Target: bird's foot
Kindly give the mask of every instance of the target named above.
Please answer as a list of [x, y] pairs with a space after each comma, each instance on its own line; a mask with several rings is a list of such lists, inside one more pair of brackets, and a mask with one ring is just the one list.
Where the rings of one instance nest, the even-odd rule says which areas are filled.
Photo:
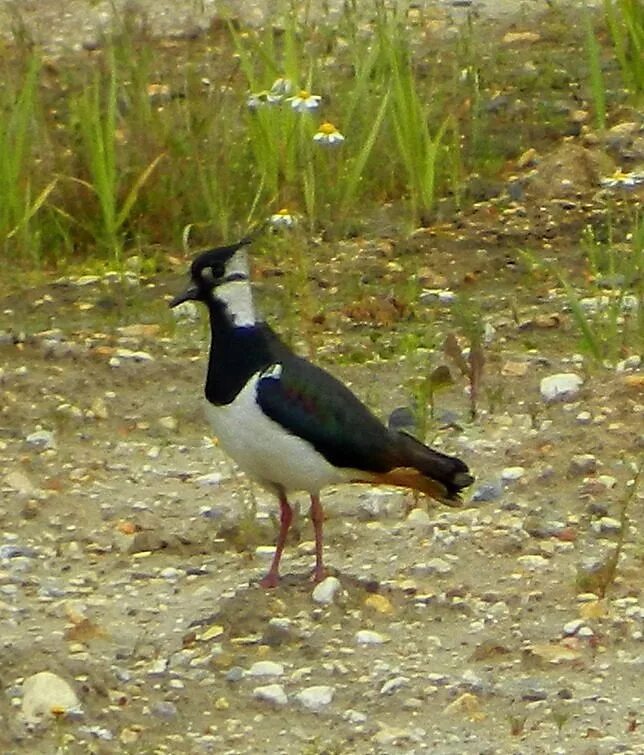
[[325, 579], [328, 575], [328, 571], [321, 565], [314, 568], [311, 573], [311, 579], [314, 584], [317, 584]]
[[280, 577], [277, 571], [270, 570], [259, 582], [260, 586], [266, 589], [271, 589], [275, 588], [279, 585], [280, 581]]

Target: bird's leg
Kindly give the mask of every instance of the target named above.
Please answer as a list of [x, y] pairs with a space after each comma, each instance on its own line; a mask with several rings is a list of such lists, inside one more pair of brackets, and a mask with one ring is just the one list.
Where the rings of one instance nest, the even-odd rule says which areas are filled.
[[280, 527], [274, 555], [270, 568], [266, 575], [260, 580], [260, 585], [265, 588], [275, 588], [279, 583], [279, 566], [282, 554], [293, 515], [293, 513], [285, 494], [282, 490], [279, 494], [280, 514]]
[[316, 561], [313, 573], [313, 579], [316, 583], [322, 581], [326, 575], [323, 563], [323, 531], [324, 513], [320, 501], [319, 496], [311, 494], [311, 501], [310, 516], [313, 524], [315, 536], [315, 551]]

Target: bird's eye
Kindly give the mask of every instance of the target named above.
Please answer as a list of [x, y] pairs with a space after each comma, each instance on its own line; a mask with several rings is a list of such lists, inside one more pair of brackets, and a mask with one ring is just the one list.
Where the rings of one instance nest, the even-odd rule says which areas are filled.
[[223, 265], [218, 264], [206, 267], [201, 270], [201, 276], [203, 281], [208, 284], [213, 285], [225, 275], [225, 269]]

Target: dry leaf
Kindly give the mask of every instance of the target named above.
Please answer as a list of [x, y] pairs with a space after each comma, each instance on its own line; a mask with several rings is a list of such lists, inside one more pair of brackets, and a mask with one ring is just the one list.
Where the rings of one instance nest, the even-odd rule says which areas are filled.
[[531, 646], [528, 652], [534, 656], [548, 663], [555, 664], [577, 661], [582, 657], [581, 652], [568, 644], [558, 643], [536, 643]]
[[485, 714], [481, 711], [479, 699], [473, 693], [464, 693], [444, 708], [443, 713], [446, 714], [461, 713], [467, 715], [470, 721], [481, 721], [485, 719]]
[[478, 645], [470, 657], [475, 661], [481, 661], [500, 656], [507, 655], [510, 651], [507, 647], [493, 640], [487, 640]]
[[64, 636], [66, 640], [80, 642], [84, 643], [92, 639], [107, 635], [103, 629], [89, 619], [85, 618], [79, 622], [74, 624], [66, 630]]
[[365, 607], [370, 608], [381, 614], [389, 615], [393, 613], [394, 609], [390, 601], [385, 596], [375, 593], [374, 593], [367, 596], [364, 602]]
[[521, 377], [527, 374], [529, 367], [528, 362], [518, 362], [508, 361], [502, 366], [501, 373], [504, 376]]
[[224, 632], [224, 627], [220, 625], [214, 624], [207, 628], [200, 634], [196, 638], [201, 641], [206, 641], [210, 640], [215, 639], [222, 636]]

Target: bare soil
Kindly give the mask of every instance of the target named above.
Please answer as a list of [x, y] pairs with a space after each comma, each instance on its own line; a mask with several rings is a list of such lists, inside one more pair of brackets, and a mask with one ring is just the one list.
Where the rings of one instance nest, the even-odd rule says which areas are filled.
[[[302, 349], [313, 343], [317, 360], [351, 385], [383, 418], [409, 400], [419, 372], [446, 361], [438, 346], [447, 331], [459, 332], [454, 305], [430, 293], [437, 288], [478, 304], [488, 327], [483, 391], [477, 419], [470, 421], [464, 379], [438, 397], [431, 442], [466, 459], [478, 479], [461, 509], [445, 509], [400, 491], [350, 487], [325, 491], [326, 559], [341, 586], [330, 606], [314, 601], [309, 575], [314, 557], [304, 495], [283, 565], [284, 583], [272, 592], [259, 588], [276, 532], [276, 503], [245, 480], [208, 435], [201, 397], [208, 339], [203, 319], [173, 320], [166, 303], [184, 284], [188, 260], [168, 262], [175, 270], [161, 275], [3, 283], [0, 305], [0, 658], [4, 694], [0, 694], [0, 751], [14, 753], [644, 753], [644, 605], [644, 493], [632, 483], [643, 456], [644, 384], [637, 345], [619, 355], [620, 363], [600, 366], [579, 354], [579, 337], [565, 297], [552, 276], [530, 272], [520, 252], [526, 248], [575, 277], [586, 269], [578, 243], [584, 226], [605, 218], [606, 200], [598, 182], [615, 158], [602, 144], [539, 144], [538, 168], [512, 166], [527, 182], [521, 201], [482, 200], [408, 236], [387, 222], [374, 238], [315, 243], [310, 289], [294, 301], [282, 271], [256, 247], [258, 297], [269, 321]], [[68, 681], [79, 697], [82, 711], [28, 726], [21, 715], [24, 679], [45, 669]], [[571, 371], [584, 378], [582, 389], [567, 400], [546, 403], [540, 393], [541, 378]], [[299, 694], [312, 687], [331, 689], [332, 699], [312, 704]], [[624, 195], [622, 219], [631, 217], [637, 192]], [[409, 347], [426, 333], [428, 349]], [[280, 664], [262, 676], [262, 660]]]

